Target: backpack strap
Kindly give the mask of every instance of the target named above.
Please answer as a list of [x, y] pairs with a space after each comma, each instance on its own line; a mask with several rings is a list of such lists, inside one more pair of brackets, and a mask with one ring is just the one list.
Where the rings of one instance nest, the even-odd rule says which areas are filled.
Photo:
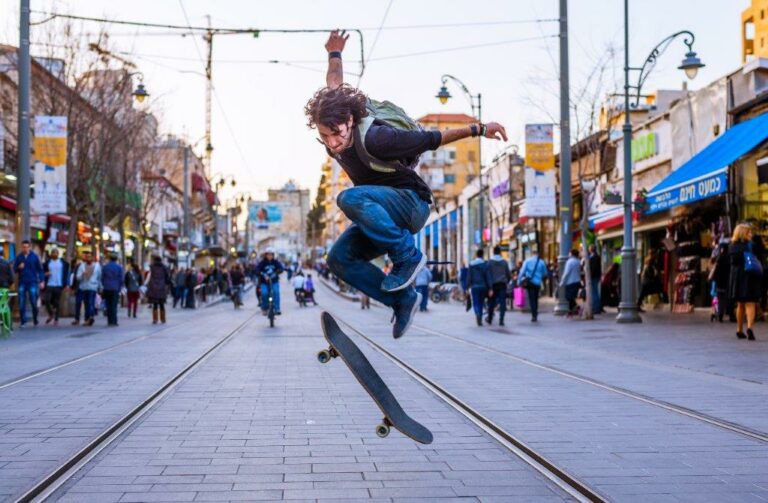
[[386, 173], [392, 173], [398, 170], [403, 164], [398, 161], [384, 161], [376, 158], [367, 151], [364, 140], [370, 128], [375, 123], [375, 118], [369, 115], [363, 118], [358, 125], [354, 127], [354, 147], [357, 154], [360, 159], [364, 163], [370, 168], [375, 171]]

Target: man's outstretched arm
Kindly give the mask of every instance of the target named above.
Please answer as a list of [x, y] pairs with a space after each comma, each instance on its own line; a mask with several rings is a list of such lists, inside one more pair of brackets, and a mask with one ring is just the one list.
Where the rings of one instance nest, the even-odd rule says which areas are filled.
[[326, 84], [328, 88], [335, 89], [339, 87], [343, 84], [343, 68], [341, 54], [344, 50], [345, 44], [349, 36], [345, 31], [334, 30], [330, 33], [329, 38], [325, 45], [326, 50], [328, 51], [329, 59], [328, 68], [326, 78]]
[[[461, 139], [474, 136], [483, 136], [487, 138], [492, 139], [507, 141], [507, 137], [505, 129], [502, 125], [494, 122], [490, 122], [484, 125], [473, 125], [463, 128], [449, 129], [441, 132], [442, 138], [440, 145], [445, 145]], [[480, 130], [484, 127], [484, 131]]]

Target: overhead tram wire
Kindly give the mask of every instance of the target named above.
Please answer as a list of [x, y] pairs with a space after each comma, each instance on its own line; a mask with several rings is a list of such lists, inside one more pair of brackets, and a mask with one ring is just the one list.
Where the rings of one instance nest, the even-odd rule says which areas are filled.
[[[394, 0], [390, 0], [386, 8], [381, 21], [373, 42], [368, 54], [369, 62], [374, 50], [376, 46], [387, 18], [391, 8]], [[358, 78], [357, 88], [359, 87], [362, 79], [362, 73]]]
[[[425, 55], [466, 50], [533, 41], [559, 37], [555, 34], [547, 35], [476, 44], [408, 53], [373, 58], [367, 61], [373, 62], [413, 57]], [[224, 64], [289, 64], [293, 65], [298, 64], [314, 64], [323, 65], [327, 64], [327, 60], [260, 60], [238, 59], [226, 60], [218, 59], [215, 63]], [[131, 55], [140, 58], [153, 58], [182, 61], [199, 61], [195, 58], [154, 54], [149, 54], [114, 51], [120, 54]], [[360, 62], [356, 60], [346, 60], [353, 62]]]
[[[33, 25], [40, 25], [51, 21], [57, 18], [94, 22], [108, 24], [154, 28], [160, 28], [190, 32], [209, 33], [213, 35], [235, 35], [250, 34], [257, 36], [262, 33], [293, 34], [306, 33], [329, 33], [331, 29], [279, 29], [237, 28], [208, 27], [145, 22], [102, 18], [57, 13], [45, 11], [31, 10], [36, 14], [45, 15], [49, 18], [29, 23]], [[346, 28], [343, 30], [357, 33], [359, 37], [360, 57], [359, 61], [361, 65], [360, 76], [364, 75], [365, 67], [365, 59], [364, 40], [362, 30], [355, 28]]]
[[[558, 22], [558, 18], [543, 18], [539, 19], [529, 19], [498, 21], [486, 21], [459, 23], [426, 24], [418, 25], [410, 25], [390, 26], [382, 27], [380, 31], [393, 31], [434, 29], [457, 28], [469, 28], [491, 26], [501, 26], [519, 24], [532, 24], [541, 23]], [[179, 32], [148, 32], [139, 33], [143, 36], [178, 36]], [[133, 33], [110, 33], [110, 37], [131, 36], [136, 35]], [[379, 31], [379, 27], [364, 27], [358, 29], [361, 31]], [[181, 32], [181, 36], [193, 34], [190, 32], [185, 34]]]

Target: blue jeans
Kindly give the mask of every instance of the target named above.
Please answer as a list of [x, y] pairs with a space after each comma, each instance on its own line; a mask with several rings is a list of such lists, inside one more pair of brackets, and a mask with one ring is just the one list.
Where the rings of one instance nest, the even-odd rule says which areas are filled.
[[592, 313], [598, 313], [602, 311], [602, 305], [600, 297], [600, 278], [591, 278], [590, 283], [592, 299]]
[[370, 261], [387, 253], [394, 263], [410, 256], [415, 250], [414, 234], [420, 230], [429, 216], [430, 208], [414, 191], [383, 186], [363, 186], [352, 187], [340, 193], [337, 199], [338, 206], [353, 223], [347, 229], [336, 242], [329, 253], [327, 261], [329, 267], [335, 275], [365, 294], [387, 306], [391, 307], [413, 295], [413, 286], [394, 292], [381, 291], [381, 287], [385, 274]]
[[420, 305], [420, 310], [424, 312], [427, 308], [429, 297], [429, 289], [428, 285], [419, 285], [415, 287], [417, 292], [421, 293], [422, 297]]
[[96, 308], [95, 303], [96, 291], [92, 290], [81, 290], [84, 306], [84, 320], [95, 318], [96, 314]]
[[76, 321], [80, 321], [80, 315], [84, 300], [83, 290], [78, 289], [75, 294], [75, 310], [74, 317]]
[[32, 309], [33, 320], [37, 323], [38, 315], [37, 301], [38, 297], [39, 287], [37, 283], [23, 282], [25, 283], [19, 283], [18, 290], [20, 321], [21, 324], [25, 324], [27, 320], [26, 315], [26, 301], [28, 295]]
[[116, 290], [104, 290], [103, 293], [104, 300], [106, 301], [107, 316], [109, 325], [118, 325], [117, 315], [118, 305], [120, 296], [120, 292]]
[[[260, 284], [261, 294], [261, 310], [268, 310], [269, 284], [265, 283]], [[274, 282], [276, 283], [272, 283], [273, 301], [274, 310], [278, 312], [280, 311], [280, 291], [279, 282]]]
[[471, 287], [471, 291], [472, 303], [473, 309], [476, 316], [482, 316], [483, 312], [484, 303], [488, 293], [488, 288], [484, 287]]

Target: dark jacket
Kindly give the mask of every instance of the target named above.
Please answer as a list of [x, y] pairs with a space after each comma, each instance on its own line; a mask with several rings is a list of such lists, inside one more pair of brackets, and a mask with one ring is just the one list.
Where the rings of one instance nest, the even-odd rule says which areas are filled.
[[[44, 272], [39, 257], [34, 252], [30, 251], [29, 255], [25, 257], [24, 254], [19, 254], [14, 261], [14, 270], [18, 275], [18, 280], [20, 284], [40, 283], [44, 281]], [[23, 263], [25, 264], [23, 270], [18, 267]]]
[[488, 262], [489, 276], [491, 284], [508, 284], [511, 278], [510, 266], [504, 258], [500, 256], [493, 256]]
[[601, 280], [602, 274], [602, 269], [600, 256], [596, 252], [589, 255], [589, 259], [590, 275], [591, 279]]
[[716, 259], [715, 266], [715, 270], [713, 275], [713, 279], [716, 285], [716, 289], [726, 291], [728, 290], [730, 278], [730, 257], [728, 251], [728, 244], [724, 244], [719, 246], [719, 253]]
[[167, 296], [168, 291], [168, 287], [171, 283], [170, 274], [167, 268], [161, 264], [151, 264], [149, 271], [149, 278], [147, 288], [147, 296], [150, 302], [164, 302]]
[[490, 289], [492, 285], [489, 272], [488, 264], [485, 260], [479, 259], [475, 259], [470, 263], [469, 270], [469, 276], [468, 280], [470, 288], [481, 288]]
[[14, 281], [14, 276], [13, 269], [10, 263], [4, 259], [5, 258], [0, 257], [0, 288], [10, 288]]
[[102, 285], [104, 290], [109, 291], [120, 291], [122, 287], [124, 279], [124, 274], [122, 266], [112, 259], [102, 268]]
[[259, 276], [259, 279], [262, 280], [268, 277], [275, 281], [279, 275], [284, 271], [284, 267], [281, 262], [276, 259], [269, 260], [263, 259], [257, 264], [256, 271]]
[[230, 274], [230, 281], [232, 286], [241, 286], [244, 284], [245, 280], [245, 275], [240, 271], [231, 271]]
[[[70, 267], [68, 262], [60, 259], [62, 263], [62, 270], [61, 287], [68, 287], [70, 279]], [[47, 274], [49, 270], [51, 259], [48, 259], [43, 265], [43, 270], [45, 275], [45, 285], [48, 286], [50, 278]]]
[[127, 292], [136, 292], [140, 291], [141, 281], [141, 276], [136, 270], [130, 269], [125, 273], [124, 280], [124, 284], [126, 288]]
[[[757, 302], [761, 295], [762, 276], [747, 273], [744, 269], [744, 253], [749, 247], [749, 243], [745, 242], [733, 242], [729, 247], [728, 252], [730, 268], [728, 295], [730, 299], [739, 302]], [[758, 256], [757, 258], [762, 261], [762, 257]]]

